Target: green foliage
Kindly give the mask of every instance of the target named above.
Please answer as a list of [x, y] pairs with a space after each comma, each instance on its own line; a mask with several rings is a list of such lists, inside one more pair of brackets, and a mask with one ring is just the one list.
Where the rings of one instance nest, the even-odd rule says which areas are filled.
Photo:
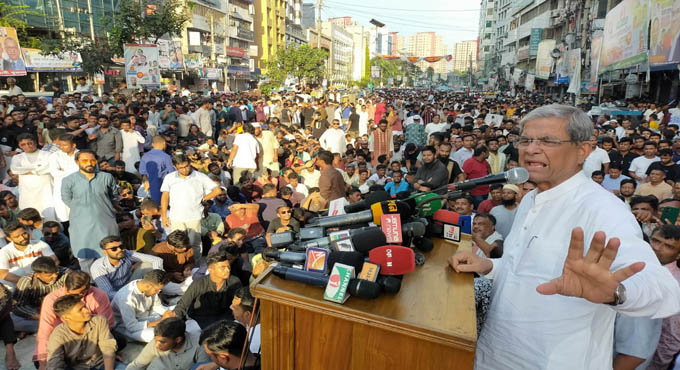
[[434, 71], [433, 67], [429, 67], [426, 69], [426, 73], [429, 80], [432, 81], [433, 79]]
[[279, 86], [271, 83], [264, 83], [258, 87], [263, 96], [268, 96]]
[[352, 84], [360, 88], [367, 88], [369, 83], [371, 82], [371, 79], [366, 77], [363, 77], [361, 80], [357, 81], [353, 81]]
[[375, 79], [376, 82], [385, 84], [389, 78], [393, 78], [395, 82], [393, 83], [398, 84], [397, 77], [398, 76], [408, 72], [409, 64], [412, 64], [398, 59], [392, 60], [386, 60], [379, 57], [374, 57], [371, 61], [371, 65], [380, 67], [381, 75], [380, 79]]
[[283, 84], [288, 75], [292, 75], [303, 83], [307, 83], [316, 82], [324, 76], [326, 70], [325, 63], [328, 57], [328, 53], [321, 49], [313, 48], [307, 44], [296, 47], [280, 48], [275, 55], [273, 59], [266, 61], [266, 70], [265, 74], [272, 85], [279, 86]]
[[154, 44], [162, 37], [166, 35], [180, 35], [190, 18], [189, 10], [194, 4], [187, 5], [183, 0], [165, 0], [161, 1], [147, 0], [121, 0], [114, 18], [109, 24], [111, 30], [109, 38], [111, 47], [116, 55], [123, 55], [123, 46], [127, 43], [141, 43], [147, 40]]
[[26, 15], [44, 16], [44, 14], [31, 10], [29, 6], [25, 5], [13, 5], [0, 0], [0, 27], [13, 27], [18, 31], [22, 31], [26, 28], [27, 24], [24, 20]]

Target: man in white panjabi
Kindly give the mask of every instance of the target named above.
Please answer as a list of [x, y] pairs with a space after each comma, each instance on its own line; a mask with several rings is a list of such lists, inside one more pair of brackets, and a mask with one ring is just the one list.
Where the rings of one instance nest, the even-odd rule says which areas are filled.
[[49, 160], [50, 152], [38, 150], [36, 141], [34, 136], [28, 133], [18, 135], [17, 140], [18, 146], [24, 152], [13, 156], [11, 164], [11, 169], [13, 173], [19, 176], [19, 205], [20, 209], [31, 208], [38, 210], [43, 218], [50, 219], [55, 219], [53, 199], [52, 179], [49, 173]]
[[123, 150], [120, 158], [125, 162], [125, 171], [133, 174], [138, 172], [134, 164], [141, 160], [139, 148], [139, 144], [143, 144], [145, 141], [144, 137], [134, 129], [129, 121], [121, 121], [121, 136], [123, 143]]
[[475, 356], [475, 370], [528, 369], [559, 370], [594, 370], [613, 369], [613, 332], [616, 313], [640, 317], [663, 318], [680, 312], [680, 287], [667, 269], [660, 265], [650, 246], [644, 241], [640, 227], [624, 203], [583, 174], [582, 165], [592, 149], [588, 141], [593, 129], [591, 119], [577, 108], [563, 105], [548, 105], [535, 109], [522, 120], [520, 137], [517, 141], [521, 165], [529, 171], [531, 180], [538, 184], [538, 188], [523, 197], [511, 230], [504, 244], [503, 257], [486, 259], [469, 252], [457, 252], [448, 261], [456, 272], [476, 272], [493, 280], [493, 290], [489, 312], [478, 340]]
[[61, 186], [63, 178], [71, 174], [79, 171], [79, 167], [75, 160], [75, 155], [78, 151], [72, 135], [68, 134], [63, 134], [55, 140], [60, 149], [59, 151], [51, 154], [49, 158], [49, 172], [52, 177], [54, 191], [53, 196], [54, 206], [56, 218], [59, 222], [65, 222], [69, 221], [69, 207], [61, 200]]

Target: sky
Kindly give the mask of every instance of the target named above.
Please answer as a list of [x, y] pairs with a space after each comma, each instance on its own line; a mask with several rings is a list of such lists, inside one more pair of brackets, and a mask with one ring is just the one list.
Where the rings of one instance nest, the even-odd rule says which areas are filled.
[[[384, 23], [390, 32], [397, 32], [404, 37], [419, 32], [434, 32], [443, 37], [448, 49], [448, 53], [452, 53], [452, 47], [455, 42], [477, 39], [479, 23], [479, 2], [475, 1], [447, 0], [422, 0], [418, 1], [406, 0], [323, 0], [322, 19], [351, 16], [355, 22], [365, 25], [370, 25], [369, 20], [373, 18]], [[311, 2], [307, 0], [303, 2]]]

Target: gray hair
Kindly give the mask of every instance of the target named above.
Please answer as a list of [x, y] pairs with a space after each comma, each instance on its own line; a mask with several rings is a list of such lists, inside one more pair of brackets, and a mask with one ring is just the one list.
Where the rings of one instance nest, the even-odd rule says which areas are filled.
[[567, 105], [552, 104], [536, 108], [523, 118], [520, 123], [520, 132], [523, 132], [525, 124], [531, 120], [547, 118], [556, 118], [568, 121], [567, 132], [572, 142], [577, 143], [588, 141], [593, 134], [594, 127], [591, 119], [579, 108]]

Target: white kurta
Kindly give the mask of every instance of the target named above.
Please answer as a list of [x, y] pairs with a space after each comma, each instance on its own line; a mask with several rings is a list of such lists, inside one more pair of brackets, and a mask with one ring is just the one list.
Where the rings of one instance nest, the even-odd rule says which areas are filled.
[[324, 149], [334, 153], [344, 154], [347, 148], [346, 145], [346, 134], [343, 130], [330, 128], [323, 133], [319, 139], [320, 146]]
[[359, 135], [362, 136], [368, 134], [369, 115], [367, 111], [362, 111], [360, 112], [359, 113]]
[[122, 130], [120, 131], [123, 143], [123, 149], [122, 153], [121, 158], [125, 163], [125, 171], [135, 174], [137, 171], [134, 165], [135, 163], [140, 161], [139, 144], [145, 142], [144, 137], [138, 132], [134, 130], [131, 132], [127, 132]]
[[[580, 172], [555, 188], [537, 194], [535, 190], [526, 195], [519, 206], [512, 230], [505, 241], [503, 258], [493, 260], [494, 266], [488, 277], [493, 279], [493, 290], [490, 310], [477, 344], [475, 369], [479, 370], [526, 369], [540, 369], [544, 370], [567, 369], [595, 370], [612, 369], [614, 317], [619, 312], [632, 316], [667, 317], [680, 311], [680, 287], [668, 270], [660, 265], [649, 244], [643, 241], [639, 225], [624, 203]], [[535, 289], [538, 285], [561, 275], [568, 248], [572, 229], [578, 226], [584, 229], [586, 253], [595, 231], [604, 231], [608, 238], [617, 237], [622, 241], [617, 256], [610, 269], [614, 271], [638, 261], [644, 261], [647, 265], [642, 271], [623, 282], [627, 290], [627, 301], [616, 307], [588, 302], [584, 299], [557, 295], [547, 296], [538, 294]]]
[[75, 156], [76, 150], [72, 155], [59, 151], [51, 154], [49, 158], [49, 170], [53, 183], [53, 195], [54, 207], [57, 220], [61, 222], [69, 221], [69, 207], [61, 200], [61, 186], [63, 178], [75, 172], [79, 172], [79, 168], [75, 160]]
[[49, 158], [51, 153], [45, 151], [37, 150], [32, 153], [20, 153], [13, 157], [11, 165], [11, 169], [14, 174], [19, 175], [19, 205], [20, 209], [31, 208], [38, 210], [43, 218], [52, 220], [55, 219], [53, 199], [52, 179], [49, 173]]

